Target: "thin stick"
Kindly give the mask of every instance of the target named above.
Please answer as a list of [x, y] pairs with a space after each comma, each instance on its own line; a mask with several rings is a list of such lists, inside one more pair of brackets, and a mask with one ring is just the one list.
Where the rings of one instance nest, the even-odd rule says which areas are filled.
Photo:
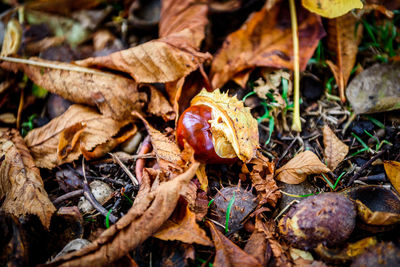
[[300, 104], [299, 106], [300, 98], [300, 92], [299, 87], [300, 83], [299, 76], [299, 50], [298, 29], [296, 11], [294, 0], [289, 0], [290, 6], [291, 21], [292, 31], [293, 45], [294, 67], [294, 111], [292, 125], [292, 130], [299, 132], [301, 132], [300, 109]]
[[22, 88], [21, 91], [19, 104], [17, 113], [16, 128], [19, 130], [20, 129], [21, 117], [23, 107], [24, 103], [24, 88]]
[[129, 170], [121, 160], [115, 155], [111, 153], [109, 153], [115, 161], [124, 171], [129, 177], [131, 180], [133, 184], [133, 185], [138, 186], [139, 184], [138, 180], [136, 178]]
[[368, 167], [379, 157], [387, 150], [383, 150], [379, 152], [363, 165], [359, 170], [349, 181], [347, 185], [348, 186], [352, 185], [356, 179], [357, 180], [360, 177], [363, 171]]
[[72, 191], [58, 197], [52, 201], [53, 204], [57, 204], [74, 197], [81, 196], [83, 193], [84, 192], [83, 189], [77, 189], [79, 190]]
[[[84, 161], [84, 156], [82, 159], [82, 170], [84, 178], [83, 190], [83, 194], [85, 197], [93, 207], [105, 217], [107, 217], [108, 211], [97, 201], [92, 193], [90, 188], [86, 177]], [[112, 214], [111, 213], [108, 217], [111, 222], [114, 223], [119, 219]]]

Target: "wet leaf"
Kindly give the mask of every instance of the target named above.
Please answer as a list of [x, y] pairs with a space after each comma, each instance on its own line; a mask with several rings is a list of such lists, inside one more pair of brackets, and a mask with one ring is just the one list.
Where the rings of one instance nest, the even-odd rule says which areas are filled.
[[[286, 68], [293, 69], [293, 60], [292, 35], [291, 31], [289, 9], [284, 5], [275, 5], [271, 10], [267, 10], [265, 6], [259, 11], [252, 14], [245, 24], [237, 31], [229, 35], [224, 42], [222, 47], [217, 53], [212, 63], [211, 74], [212, 85], [216, 88], [220, 87], [239, 73], [257, 67], [265, 67]], [[300, 68], [305, 69], [307, 63], [313, 54], [317, 46], [319, 41], [325, 34], [319, 16], [310, 13], [302, 8], [298, 16]]]
[[349, 150], [349, 147], [345, 144], [338, 138], [336, 137], [335, 133], [331, 130], [329, 126], [325, 125], [323, 128], [323, 139], [325, 150], [324, 149], [325, 159], [326, 159], [328, 168], [334, 171], [339, 164], [340, 163], [341, 163], [346, 156]]
[[[72, 105], [64, 114], [54, 119], [44, 126], [30, 131], [24, 139], [35, 160], [35, 164], [39, 167], [44, 168], [53, 168], [64, 163], [78, 159], [82, 152], [82, 150], [87, 151], [91, 151], [100, 145], [103, 149], [100, 154], [101, 156], [106, 153], [125, 140], [121, 140], [117, 134], [124, 136], [119, 130], [131, 123], [128, 121], [116, 121], [109, 117], [100, 114], [91, 108], [79, 105]], [[115, 140], [119, 141], [116, 144]]]
[[212, 242], [207, 236], [205, 231], [201, 228], [199, 226], [196, 221], [196, 217], [195, 213], [186, 208], [185, 216], [180, 220], [174, 220], [174, 218], [167, 220], [153, 236], [159, 239], [167, 241], [176, 240], [186, 243], [191, 244], [196, 243], [205, 246], [212, 246]]
[[207, 53], [202, 53], [198, 51], [201, 42], [204, 37], [204, 30], [205, 26], [208, 22], [207, 17], [207, 3], [196, 0], [185, 0], [175, 1], [169, 0], [162, 2], [161, 19], [160, 18], [159, 33], [160, 39], [154, 40], [132, 48], [113, 53], [107, 56], [94, 58], [89, 58], [75, 63], [84, 66], [95, 66], [106, 67], [128, 73], [139, 83], [153, 83], [158, 82], [162, 83], [175, 81], [187, 75], [198, 68], [204, 61], [212, 57]]
[[12, 55], [17, 53], [19, 48], [20, 48], [22, 36], [22, 28], [18, 21], [16, 19], [12, 19], [8, 22], [7, 26], [6, 31], [4, 35], [4, 39], [2, 43], [2, 47], [0, 55], [3, 56], [7, 56]]
[[384, 161], [384, 166], [386, 174], [394, 188], [398, 191], [396, 192], [400, 192], [400, 162], [396, 161]]
[[[193, 163], [184, 173], [166, 182], [155, 181], [151, 188], [150, 183], [149, 170], [145, 169], [143, 180], [141, 187], [132, 207], [127, 214], [99, 236], [94, 242], [83, 249], [58, 258], [46, 266], [109, 266], [109, 264], [121, 258], [139, 245], [157, 231], [170, 216], [175, 208], [182, 190], [190, 181], [193, 177], [198, 167], [199, 163]], [[159, 179], [159, 174], [152, 172], [153, 179]]]
[[125, 78], [121, 76], [86, 68], [78, 67], [74, 65], [60, 62], [42, 60], [37, 58], [33, 58], [27, 62], [15, 63], [17, 62], [1, 62], [0, 67], [16, 72], [18, 70], [22, 71], [36, 84], [51, 92], [59, 95], [63, 98], [76, 103], [86, 104], [90, 106], [97, 106], [102, 114], [109, 116], [117, 120], [123, 120], [131, 117], [132, 110], [141, 110], [147, 97], [144, 93], [140, 93], [137, 89], [137, 84], [130, 79]]
[[344, 93], [349, 78], [356, 61], [356, 57], [358, 50], [358, 46], [361, 41], [362, 35], [362, 25], [357, 25], [357, 18], [352, 14], [350, 13], [328, 21], [328, 26], [327, 30], [328, 34], [328, 39], [327, 44], [329, 49], [336, 52], [336, 64], [328, 60], [327, 62], [333, 73], [339, 88], [340, 96], [343, 102], [345, 101], [345, 97]]
[[215, 259], [213, 265], [213, 266], [217, 267], [222, 266], [235, 266], [239, 267], [246, 266], [261, 266], [260, 262], [253, 256], [249, 255], [221, 233], [220, 231], [216, 229], [215, 225], [211, 222], [207, 220], [207, 225], [209, 226], [212, 236], [216, 251]]
[[302, 182], [306, 179], [308, 174], [315, 174], [326, 173], [331, 170], [321, 162], [317, 156], [317, 155], [310, 151], [306, 151], [298, 154], [283, 166], [276, 171], [275, 174], [277, 180], [290, 184], [298, 184]]
[[22, 138], [15, 129], [3, 129], [0, 129], [0, 156], [1, 160], [0, 173], [0, 199], [5, 198], [1, 208], [5, 211], [18, 217], [22, 215], [34, 214], [38, 216], [42, 223], [48, 230], [52, 215], [55, 211], [55, 208], [49, 199], [41, 178], [39, 169], [35, 165], [32, 157]]
[[341, 16], [345, 14], [353, 9], [358, 8], [363, 8], [363, 4], [361, 0], [302, 0], [302, 5], [310, 11], [327, 18], [333, 18]]

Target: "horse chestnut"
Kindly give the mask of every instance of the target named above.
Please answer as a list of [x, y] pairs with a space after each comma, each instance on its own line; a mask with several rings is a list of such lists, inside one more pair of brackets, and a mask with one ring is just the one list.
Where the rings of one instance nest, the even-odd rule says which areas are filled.
[[251, 115], [249, 108], [243, 106], [243, 102], [234, 97], [230, 97], [226, 94], [222, 93], [218, 90], [210, 93], [203, 89], [199, 94], [192, 99], [190, 107], [183, 112], [178, 121], [176, 132], [178, 144], [182, 147], [184, 146], [184, 140], [195, 149], [195, 156], [197, 160], [208, 163], [232, 163], [238, 158], [245, 162], [250, 161], [259, 146], [258, 139], [258, 127], [257, 122]]

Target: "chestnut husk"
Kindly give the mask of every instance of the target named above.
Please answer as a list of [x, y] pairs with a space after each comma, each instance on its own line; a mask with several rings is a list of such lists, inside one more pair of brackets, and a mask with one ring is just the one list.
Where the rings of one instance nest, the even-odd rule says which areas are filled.
[[306, 250], [316, 247], [319, 244], [330, 246], [337, 245], [344, 242], [350, 235], [355, 228], [356, 220], [356, 211], [354, 203], [349, 199], [341, 194], [337, 193], [324, 193], [317, 195], [308, 197], [290, 209], [288, 213], [280, 220], [279, 225], [280, 232], [285, 239], [295, 247]]

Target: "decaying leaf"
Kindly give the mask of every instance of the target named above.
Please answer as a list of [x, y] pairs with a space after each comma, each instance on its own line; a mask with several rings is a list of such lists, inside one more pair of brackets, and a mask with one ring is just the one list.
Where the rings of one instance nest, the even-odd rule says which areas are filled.
[[84, 66], [98, 66], [110, 68], [128, 73], [139, 83], [172, 82], [186, 76], [190, 73], [195, 70], [206, 60], [211, 58], [209, 54], [197, 52], [201, 42], [204, 37], [204, 29], [207, 22], [207, 3], [202, 1], [194, 0], [183, 0], [175, 1], [169, 0], [162, 2], [161, 18], [159, 28], [160, 39], [154, 40], [132, 48], [113, 53], [107, 56], [94, 58], [89, 58], [75, 63]]
[[341, 163], [346, 156], [349, 150], [349, 147], [345, 144], [338, 138], [336, 137], [335, 133], [331, 130], [329, 126], [325, 125], [323, 128], [323, 139], [325, 150], [324, 149], [325, 159], [326, 159], [328, 168], [332, 170], [333, 171], [335, 170], [339, 163]]
[[19, 48], [20, 48], [22, 36], [22, 28], [17, 19], [12, 19], [8, 22], [6, 31], [4, 35], [4, 38], [0, 55], [3, 56], [7, 56], [11, 55], [16, 54]]
[[174, 120], [176, 116], [172, 107], [167, 100], [162, 94], [161, 92], [157, 90], [154, 86], [149, 85], [145, 85], [150, 89], [150, 94], [149, 103], [147, 107], [148, 112], [153, 115], [161, 117], [166, 121]]
[[308, 174], [315, 174], [326, 173], [331, 170], [321, 162], [317, 156], [317, 155], [310, 151], [305, 151], [298, 154], [283, 166], [276, 171], [275, 174], [277, 180], [290, 184], [298, 184], [302, 182], [306, 179]]
[[221, 233], [215, 226], [212, 222], [208, 221], [207, 220], [207, 224], [211, 231], [213, 241], [215, 246], [216, 252], [215, 259], [213, 265], [217, 267], [222, 266], [230, 266], [234, 267], [235, 266], [239, 267], [248, 266], [261, 266], [260, 262], [253, 256], [249, 255]]
[[321, 16], [329, 18], [335, 18], [341, 16], [345, 14], [351, 10], [357, 8], [363, 8], [363, 4], [361, 0], [302, 0], [302, 5], [309, 10]]
[[386, 174], [394, 188], [395, 188], [397, 192], [400, 192], [400, 162], [396, 161], [385, 161], [384, 164], [384, 166]]
[[[237, 74], [256, 67], [265, 67], [286, 68], [293, 69], [293, 49], [289, 10], [286, 5], [275, 5], [270, 11], [264, 6], [260, 11], [253, 13], [244, 25], [237, 31], [228, 36], [212, 62], [211, 75], [212, 85], [218, 89]], [[321, 22], [320, 17], [301, 8], [299, 14], [298, 31], [299, 29], [300, 68], [304, 69], [308, 61], [311, 57], [320, 40], [325, 34]]]
[[15, 129], [0, 129], [0, 183], [0, 199], [5, 198], [1, 208], [5, 211], [17, 216], [32, 214], [37, 215], [45, 227], [49, 228], [52, 215], [56, 209], [49, 199], [41, 178], [39, 170], [35, 165], [33, 159], [22, 138]]
[[328, 34], [328, 39], [327, 44], [330, 51], [335, 51], [336, 59], [336, 64], [335, 64], [328, 60], [327, 63], [333, 73], [339, 88], [340, 97], [343, 102], [345, 101], [345, 89], [352, 70], [355, 64], [358, 50], [358, 46], [362, 38], [362, 25], [357, 25], [357, 19], [353, 14], [349, 13], [334, 19], [328, 20], [328, 26], [327, 30]]
[[186, 208], [185, 216], [180, 220], [176, 221], [174, 218], [167, 220], [153, 236], [159, 239], [167, 241], [170, 240], [177, 240], [186, 243], [191, 244], [196, 243], [205, 246], [212, 246], [212, 242], [207, 236], [205, 231], [201, 228], [199, 226], [196, 221], [196, 217], [195, 213]]
[[270, 259], [272, 252], [264, 233], [259, 231], [255, 230], [250, 237], [245, 246], [244, 251], [250, 255], [254, 256], [260, 263], [262, 266], [266, 266]]
[[179, 198], [181, 190], [188, 184], [193, 177], [197, 169], [199, 164], [195, 162], [182, 174], [166, 182], [155, 181], [150, 188], [150, 179], [148, 170], [144, 172], [143, 179], [140, 190], [131, 209], [115, 224], [105, 231], [91, 244], [79, 251], [74, 252], [58, 258], [46, 266], [109, 266], [109, 264], [121, 258], [139, 245], [159, 229], [162, 225], [170, 216], [175, 208]]
[[27, 146], [30, 150], [35, 160], [35, 164], [39, 167], [46, 168], [53, 168], [58, 165], [78, 159], [82, 152], [82, 150], [87, 151], [91, 151], [100, 145], [103, 149], [100, 154], [103, 155], [118, 145], [115, 141], [124, 142], [117, 135], [123, 127], [129, 125], [131, 121], [117, 121], [107, 116], [101, 115], [91, 108], [80, 105], [72, 105], [64, 114], [54, 119], [43, 127], [37, 128], [29, 132], [25, 139]]
[[0, 67], [15, 72], [19, 70], [23, 71], [33, 82], [49, 91], [75, 103], [86, 104], [92, 106], [97, 106], [102, 114], [109, 116], [117, 120], [123, 120], [131, 117], [131, 113], [134, 109], [140, 111], [147, 98], [145, 94], [138, 91], [137, 85], [133, 80], [117, 75], [86, 68], [80, 67], [70, 64], [33, 58], [33, 59], [19, 63], [15, 62], [1, 62]]
[[281, 194], [275, 181], [273, 178], [274, 174], [275, 167], [274, 163], [269, 162], [261, 153], [257, 153], [257, 157], [252, 160], [249, 164], [254, 164], [251, 172], [250, 173], [250, 177], [253, 185], [257, 192], [258, 202], [259, 205], [263, 205], [267, 203], [274, 208], [281, 196]]

